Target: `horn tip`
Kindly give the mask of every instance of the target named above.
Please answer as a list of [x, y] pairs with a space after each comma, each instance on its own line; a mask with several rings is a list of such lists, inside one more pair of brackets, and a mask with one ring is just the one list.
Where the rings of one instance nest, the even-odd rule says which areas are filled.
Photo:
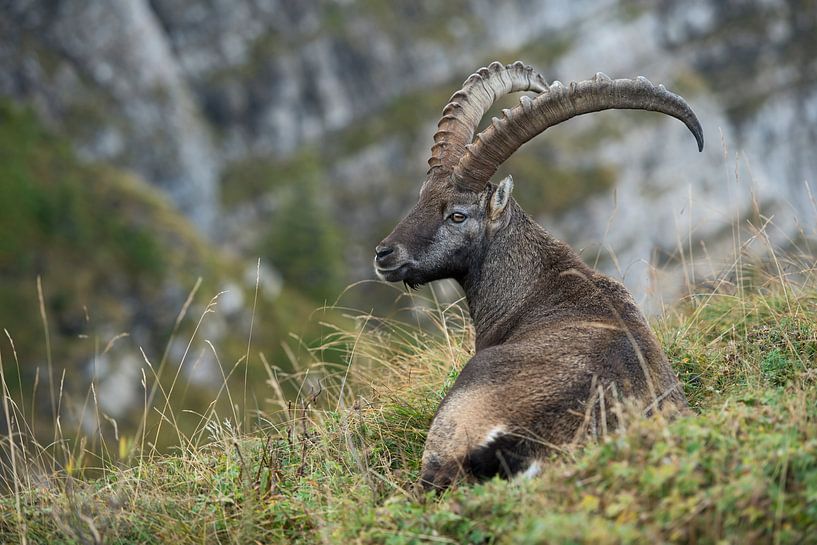
[[689, 124], [689, 128], [695, 138], [698, 147], [698, 151], [702, 152], [704, 148], [704, 140], [703, 131], [701, 126], [697, 119], [694, 119], [694, 123]]

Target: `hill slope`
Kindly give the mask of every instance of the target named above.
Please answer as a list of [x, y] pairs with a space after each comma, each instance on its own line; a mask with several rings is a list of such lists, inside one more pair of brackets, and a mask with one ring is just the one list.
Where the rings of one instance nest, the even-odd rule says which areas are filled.
[[[542, 475], [533, 479], [460, 486], [439, 498], [412, 493], [425, 432], [439, 400], [469, 355], [472, 333], [460, 307], [425, 306], [415, 325], [361, 315], [353, 328], [331, 332], [298, 375], [269, 381], [272, 387], [291, 379], [304, 385], [297, 403], [278, 398], [280, 412], [259, 416], [256, 428], [247, 434], [236, 428], [239, 415], [208, 414], [195, 433], [181, 438], [178, 453], [160, 457], [138, 437], [122, 439], [119, 451], [95, 460], [72, 458], [52, 471], [33, 445], [16, 446], [17, 492], [4, 496], [0, 513], [0, 541], [13, 541], [26, 534], [29, 542], [268, 543], [642, 543], [647, 541], [686, 543], [809, 543], [817, 539], [817, 295], [812, 272], [792, 266], [798, 282], [744, 268], [738, 286], [725, 281], [675, 308], [655, 328], [683, 382], [695, 414], [669, 422], [624, 411], [625, 429], [609, 433], [597, 443], [571, 447], [553, 455]], [[323, 353], [344, 351], [349, 367], [321, 364]], [[6, 474], [11, 475], [9, 451], [5, 445]]]

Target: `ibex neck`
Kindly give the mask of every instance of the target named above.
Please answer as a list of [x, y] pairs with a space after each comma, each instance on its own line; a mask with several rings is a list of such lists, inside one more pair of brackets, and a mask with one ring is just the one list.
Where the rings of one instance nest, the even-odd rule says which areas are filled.
[[576, 253], [565, 244], [555, 239], [531, 219], [516, 203], [512, 202], [508, 211], [512, 214], [509, 224], [491, 238], [469, 268], [469, 272], [460, 281], [465, 293], [476, 332], [477, 350], [503, 342], [534, 316], [542, 316], [551, 310], [576, 303], [578, 278], [562, 273], [573, 269], [585, 275], [592, 274]]

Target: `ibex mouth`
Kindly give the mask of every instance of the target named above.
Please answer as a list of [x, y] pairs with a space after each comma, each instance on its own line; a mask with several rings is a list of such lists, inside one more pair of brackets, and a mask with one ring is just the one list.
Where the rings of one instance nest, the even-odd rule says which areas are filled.
[[392, 268], [382, 268], [375, 266], [375, 272], [379, 279], [390, 282], [396, 282], [404, 280], [411, 264], [410, 262], [405, 262]]

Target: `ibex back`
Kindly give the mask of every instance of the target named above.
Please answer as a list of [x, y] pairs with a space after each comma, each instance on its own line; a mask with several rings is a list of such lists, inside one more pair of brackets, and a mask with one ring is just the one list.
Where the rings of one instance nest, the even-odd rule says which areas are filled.
[[[602, 74], [578, 83], [550, 85], [529, 67], [518, 62], [507, 66], [495, 62], [469, 77], [444, 110], [436, 132], [427, 177], [415, 207], [376, 248], [375, 267], [379, 278], [415, 286], [441, 278], [454, 278], [464, 288], [476, 334], [476, 351], [439, 407], [429, 431], [422, 460], [421, 484], [427, 488], [444, 489], [459, 477], [478, 478], [536, 470], [536, 459], [555, 446], [579, 440], [596, 426], [616, 427], [615, 403], [628, 398], [648, 412], [667, 403], [682, 410], [688, 405], [679, 383], [648, 324], [623, 285], [587, 267], [570, 247], [547, 234], [511, 197], [513, 182], [510, 176], [495, 185], [489, 181], [498, 168], [518, 147], [549, 127], [580, 114], [614, 108], [653, 110], [676, 117], [687, 125], [702, 150], [703, 138], [699, 121], [683, 99], [643, 78], [613, 80]], [[534, 92], [475, 136], [474, 132], [486, 110], [501, 96], [520, 91]]]

